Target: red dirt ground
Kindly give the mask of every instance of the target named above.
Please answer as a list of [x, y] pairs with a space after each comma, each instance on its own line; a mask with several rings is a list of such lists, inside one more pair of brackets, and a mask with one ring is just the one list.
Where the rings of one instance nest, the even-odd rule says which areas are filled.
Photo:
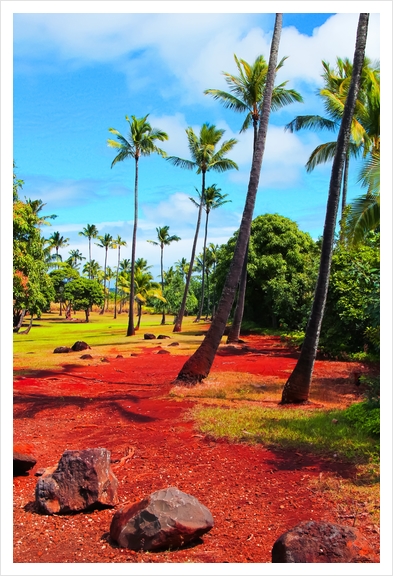
[[[14, 563], [138, 563], [142, 562], [165, 563], [270, 563], [272, 545], [282, 533], [304, 520], [319, 520], [352, 525], [353, 518], [342, 518], [328, 494], [321, 495], [309, 482], [321, 475], [350, 478], [356, 471], [345, 463], [282, 450], [270, 451], [263, 447], [215, 441], [199, 433], [184, 416], [193, 403], [171, 399], [168, 394], [187, 356], [176, 353], [157, 355], [158, 347], [146, 348], [138, 356], [116, 358], [116, 352], [107, 357], [110, 362], [102, 364], [97, 357], [83, 365], [64, 363], [63, 371], [41, 371], [24, 378], [19, 370], [14, 383], [14, 445], [21, 445], [35, 455], [38, 463], [26, 476], [14, 477]], [[55, 465], [65, 450], [93, 448], [104, 447], [110, 450], [114, 471], [118, 479], [120, 504], [137, 500], [161, 488], [172, 486], [192, 495], [209, 508], [215, 521], [214, 528], [194, 545], [179, 550], [154, 553], [135, 552], [119, 548], [109, 538], [109, 526], [116, 509], [104, 509], [86, 513], [46, 516], [35, 513], [33, 506], [37, 470]], [[235, 371], [286, 378], [296, 362], [296, 356], [281, 345], [278, 339], [252, 336], [247, 338], [248, 353], [242, 354], [234, 347], [222, 347], [211, 372]], [[337, 379], [347, 400], [353, 400], [360, 393], [350, 377], [357, 365], [340, 362], [316, 361], [315, 376]], [[379, 528], [366, 516], [359, 515], [356, 526], [379, 554]], [[130, 447], [134, 456], [123, 465], [116, 465]], [[78, 360], [82, 353], [73, 353]]]

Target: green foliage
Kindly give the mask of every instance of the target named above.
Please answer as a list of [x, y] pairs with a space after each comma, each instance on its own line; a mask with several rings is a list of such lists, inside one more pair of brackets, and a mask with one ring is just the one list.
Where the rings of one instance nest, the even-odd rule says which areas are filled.
[[66, 283], [64, 290], [64, 298], [72, 307], [75, 311], [80, 310], [84, 310], [86, 315], [86, 321], [88, 320], [89, 308], [94, 305], [101, 306], [104, 304], [104, 292], [102, 286], [97, 281], [88, 279], [83, 277], [78, 277]]
[[370, 352], [378, 355], [379, 349], [379, 334], [380, 316], [379, 312], [380, 294], [380, 265], [379, 234], [371, 233], [368, 243], [352, 249], [340, 243], [336, 246], [333, 256], [327, 304], [321, 332], [320, 345], [321, 350], [334, 356], [353, 353]]
[[369, 401], [365, 401], [360, 403], [354, 404], [348, 408], [343, 412], [342, 417], [353, 427], [360, 432], [364, 433], [378, 439], [380, 435], [380, 407]]
[[[299, 230], [297, 224], [289, 219], [275, 214], [265, 214], [254, 219], [251, 230], [247, 271], [248, 277], [244, 317], [265, 326], [287, 330], [304, 329], [308, 317], [315, 284], [318, 249], [310, 235]], [[222, 287], [233, 253], [237, 237], [236, 232], [226, 245], [221, 248], [218, 255], [217, 272], [216, 276], [218, 284]]]

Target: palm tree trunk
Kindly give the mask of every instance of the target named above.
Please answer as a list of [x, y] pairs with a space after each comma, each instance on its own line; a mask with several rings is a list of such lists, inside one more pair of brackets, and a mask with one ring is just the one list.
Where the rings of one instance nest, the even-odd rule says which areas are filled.
[[208, 226], [209, 212], [206, 212], [205, 230], [204, 235], [203, 255], [202, 264], [202, 276], [201, 295], [201, 299], [197, 317], [196, 321], [199, 321], [202, 315], [203, 311], [204, 299], [205, 277], [205, 272], [206, 250], [207, 238]]
[[136, 243], [137, 226], [138, 214], [138, 162], [139, 158], [136, 154], [135, 159], [135, 180], [134, 203], [134, 221], [132, 243], [131, 266], [130, 292], [129, 303], [129, 315], [127, 333], [126, 335], [129, 336], [135, 335], [134, 316], [134, 309], [135, 289], [134, 285], [135, 277], [135, 265]]
[[192, 249], [191, 257], [188, 271], [187, 275], [185, 288], [181, 305], [179, 312], [177, 315], [176, 320], [174, 327], [173, 332], [181, 332], [182, 322], [185, 310], [187, 297], [192, 273], [196, 250], [203, 206], [204, 202], [205, 180], [205, 172], [202, 172], [202, 182], [201, 201], [199, 206], [197, 222]]
[[238, 237], [233, 257], [223, 290], [216, 314], [208, 332], [201, 345], [196, 351], [186, 362], [177, 377], [179, 381], [194, 385], [208, 375], [223, 334], [234, 299], [245, 256], [250, 234], [252, 220], [266, 140], [277, 62], [282, 23], [282, 14], [277, 13], [271, 47], [267, 77], [259, 129], [258, 131], [257, 144], [253, 158], [247, 195]]
[[343, 113], [331, 175], [321, 254], [319, 271], [312, 308], [300, 356], [294, 370], [283, 388], [281, 404], [308, 402], [309, 393], [326, 301], [328, 288], [335, 230], [344, 165], [349, 143], [352, 119], [359, 88], [361, 74], [364, 58], [369, 15], [362, 13], [359, 18], [351, 82]]
[[118, 247], [118, 259], [116, 273], [116, 283], [115, 288], [114, 307], [114, 319], [118, 318], [117, 317], [117, 304], [118, 284], [118, 278], [120, 259], [120, 244]]
[[[162, 295], [164, 295], [164, 282], [163, 263], [163, 246], [161, 243], [161, 281]], [[162, 317], [161, 324], [161, 325], [165, 325], [166, 321], [165, 316], [165, 304], [164, 304]]]
[[89, 237], [89, 279], [91, 279], [91, 237]]
[[237, 303], [231, 328], [228, 335], [227, 343], [233, 343], [238, 342], [240, 337], [240, 333], [244, 310], [245, 298], [247, 282], [247, 268], [248, 244], [247, 247], [242, 269], [239, 287]]
[[100, 315], [104, 313], [105, 309], [105, 298], [106, 280], [106, 276], [107, 258], [107, 253], [108, 249], [106, 247], [105, 249], [105, 253], [104, 270], [104, 277], [103, 281], [104, 289], [104, 303], [102, 308], [100, 312]]
[[345, 160], [342, 187], [342, 205], [341, 210], [340, 233], [340, 241], [344, 241], [345, 231], [345, 222], [344, 217], [346, 205], [347, 191], [348, 187], [349, 165], [349, 149], [348, 149]]

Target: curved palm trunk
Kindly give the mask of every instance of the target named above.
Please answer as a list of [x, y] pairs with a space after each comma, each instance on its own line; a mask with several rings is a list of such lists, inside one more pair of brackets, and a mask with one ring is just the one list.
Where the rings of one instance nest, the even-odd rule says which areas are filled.
[[249, 239], [254, 208], [265, 146], [277, 62], [280, 37], [282, 25], [282, 14], [276, 14], [275, 24], [270, 54], [266, 85], [256, 149], [253, 158], [247, 195], [238, 237], [233, 257], [223, 290], [216, 314], [208, 332], [201, 345], [196, 351], [186, 362], [178, 375], [177, 380], [191, 384], [196, 384], [208, 375], [223, 334], [225, 329], [227, 320], [233, 303]]
[[[164, 248], [162, 243], [161, 246], [161, 281], [162, 295], [164, 295], [164, 282], [163, 263], [163, 250]], [[161, 324], [161, 325], [165, 325], [166, 321], [165, 314], [165, 304], [164, 304], [162, 317]]]
[[201, 201], [199, 206], [197, 222], [192, 249], [191, 257], [189, 265], [189, 269], [187, 275], [185, 288], [181, 305], [179, 312], [177, 316], [173, 332], [181, 332], [182, 322], [184, 315], [191, 277], [193, 268], [200, 225], [203, 206], [204, 201], [205, 181], [205, 172], [202, 172], [202, 182]]
[[118, 247], [118, 259], [116, 273], [115, 295], [114, 298], [114, 319], [118, 318], [117, 317], [117, 304], [118, 284], [118, 278], [120, 259], [120, 244]]
[[137, 226], [138, 214], [138, 162], [139, 158], [136, 154], [135, 159], [135, 179], [134, 202], [134, 221], [132, 243], [131, 266], [130, 292], [129, 303], [129, 315], [127, 333], [126, 335], [129, 336], [135, 335], [134, 316], [134, 309], [135, 289], [134, 285], [135, 275], [135, 265], [136, 243]]
[[245, 300], [247, 281], [247, 271], [248, 249], [248, 244], [247, 247], [242, 269], [239, 287], [237, 303], [231, 328], [228, 335], [227, 343], [234, 343], [239, 341], [240, 335], [241, 326], [243, 317]]
[[347, 191], [348, 187], [349, 167], [349, 149], [348, 149], [345, 160], [342, 188], [342, 203], [341, 210], [340, 233], [340, 238], [341, 242], [344, 238], [345, 232], [345, 227], [344, 214], [346, 206]]
[[359, 88], [361, 72], [363, 66], [368, 24], [368, 14], [361, 13], [359, 18], [353, 67], [353, 71], [349, 90], [345, 105], [337, 142], [337, 146], [332, 168], [327, 206], [319, 271], [312, 308], [300, 356], [294, 370], [283, 388], [281, 404], [308, 402], [312, 376], [326, 301], [328, 288], [335, 230], [343, 171], [346, 156], [350, 137], [351, 126], [355, 104]]
[[196, 321], [199, 321], [202, 315], [203, 311], [204, 300], [205, 280], [205, 269], [206, 253], [207, 235], [208, 227], [209, 211], [207, 211], [206, 214], [205, 228], [204, 239], [203, 251], [202, 272], [201, 298], [200, 304]]

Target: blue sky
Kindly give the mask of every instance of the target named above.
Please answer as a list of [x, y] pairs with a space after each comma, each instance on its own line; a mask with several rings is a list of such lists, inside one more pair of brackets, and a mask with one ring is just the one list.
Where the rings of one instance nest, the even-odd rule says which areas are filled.
[[[208, 122], [226, 130], [222, 140], [234, 137], [239, 141], [230, 156], [240, 167], [221, 175], [207, 173], [207, 185], [217, 184], [232, 201], [210, 215], [209, 242], [223, 244], [239, 226], [248, 182], [253, 131], [239, 134], [243, 116], [227, 110], [202, 91], [208, 88], [227, 88], [221, 71], [237, 73], [233, 55], [251, 62], [261, 53], [268, 59], [274, 19], [274, 13], [244, 12], [243, 4], [260, 9], [257, 2], [242, 3], [243, 13], [214, 13], [209, 3], [196, 3], [194, 13], [121, 13], [93, 14], [91, 3], [69, 3], [46, 3], [43, 8], [62, 4], [67, 13], [20, 13], [13, 16], [13, 151], [18, 176], [26, 182], [21, 197], [39, 198], [47, 204], [43, 213], [59, 215], [44, 235], [57, 231], [69, 240], [69, 246], [59, 252], [66, 258], [70, 249], [80, 249], [88, 257], [87, 240], [77, 234], [88, 224], [96, 224], [100, 234], [120, 235], [129, 245], [122, 249], [122, 258], [130, 258], [133, 210], [134, 160], [129, 160], [110, 168], [116, 152], [107, 146], [108, 128], [113, 127], [127, 135], [125, 115], [141, 117], [148, 113], [151, 125], [167, 132], [170, 139], [161, 146], [171, 155], [189, 158], [185, 130], [190, 125], [197, 133], [202, 123]], [[283, 127], [298, 114], [324, 113], [322, 101], [316, 94], [321, 85], [321, 59], [334, 64], [336, 56], [353, 58], [358, 13], [284, 13], [279, 58], [289, 57], [277, 76], [276, 83], [288, 80], [288, 87], [297, 89], [303, 96], [304, 104], [293, 104], [272, 114], [254, 216], [276, 212], [296, 221], [300, 228], [316, 238], [322, 233], [331, 165], [319, 167], [311, 174], [306, 173], [304, 166], [312, 150], [331, 136], [309, 132], [290, 134]], [[188, 196], [195, 196], [201, 182], [197, 173], [176, 168], [156, 155], [140, 160], [137, 257], [142, 256], [153, 266], [153, 275], [159, 274], [159, 249], [146, 241], [156, 237], [156, 227], [166, 225], [182, 240], [165, 249], [165, 268], [184, 256], [189, 260], [197, 213]], [[371, 14], [366, 54], [374, 61], [380, 58], [379, 14]], [[357, 183], [358, 167], [353, 165], [350, 175], [349, 200], [362, 192]], [[103, 265], [104, 251], [93, 244], [93, 258]], [[108, 264], [115, 267], [116, 250], [109, 251]], [[335, 4], [319, 3], [326, 8]], [[120, 3], [125, 10], [130, 3]]]

